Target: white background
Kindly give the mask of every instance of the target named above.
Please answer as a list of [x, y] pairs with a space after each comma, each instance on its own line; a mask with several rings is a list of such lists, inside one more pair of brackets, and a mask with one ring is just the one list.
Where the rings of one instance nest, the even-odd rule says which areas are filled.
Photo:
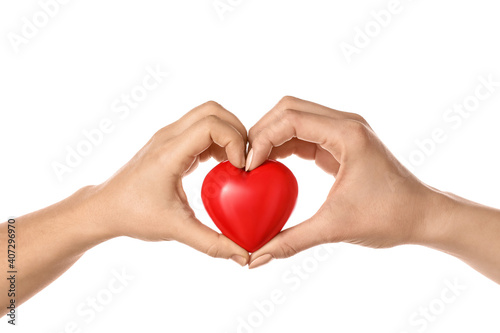
[[[162, 126], [169, 124], [200, 103], [214, 99], [238, 116], [248, 129], [284, 95], [293, 95], [342, 110], [362, 114], [396, 156], [408, 160], [418, 147], [414, 141], [428, 139], [435, 128], [442, 128], [447, 136], [414, 171], [428, 184], [491, 206], [500, 207], [500, 159], [498, 155], [500, 144], [500, 86], [455, 129], [442, 119], [447, 109], [473, 95], [482, 75], [500, 82], [499, 9], [495, 0], [457, 1], [401, 0], [399, 12], [348, 62], [340, 47], [342, 42], [353, 44], [357, 28], [363, 29], [374, 20], [370, 13], [388, 8], [389, 1], [295, 1], [233, 0], [232, 10], [219, 16], [211, 0], [185, 1], [75, 1], [60, 6], [58, 13], [16, 52], [8, 37], [22, 32], [23, 16], [29, 20], [42, 9], [36, 0], [2, 1], [0, 5], [0, 212], [1, 220], [24, 214], [63, 199], [84, 185], [101, 183], [122, 165]], [[176, 243], [149, 243], [124, 238], [112, 240], [89, 251], [66, 274], [19, 308], [17, 332], [61, 333], [74, 320], [82, 332], [237, 332], [240, 319], [253, 324], [240, 332], [499, 332], [500, 287], [456, 259], [425, 248], [406, 246], [383, 250], [375, 250], [341, 244], [320, 263], [312, 250], [252, 271], [225, 260], [216, 260]], [[285, 161], [299, 181], [299, 201], [286, 228], [312, 215], [321, 204], [333, 181], [312, 163], [292, 158]], [[66, 146], [75, 147], [84, 137], [81, 131], [95, 129], [103, 118], [110, 118], [116, 127], [81, 163], [59, 181], [50, 164], [65, 161]], [[148, 66], [169, 72], [169, 77], [123, 120], [111, 110], [113, 102], [142, 82]], [[76, 312], [88, 297], [103, 296], [114, 271], [124, 270], [135, 278], [88, 322]], [[200, 203], [199, 189], [205, 175], [215, 164], [212, 160], [185, 179], [185, 186], [198, 217], [214, 228]], [[273, 289], [283, 293], [284, 301], [264, 316], [253, 303], [268, 300]], [[447, 279], [467, 287], [452, 302], [441, 307]], [[417, 310], [431, 306], [439, 313], [424, 325], [409, 322]], [[304, 265], [311, 272], [299, 279], [291, 268]], [[13, 332], [5, 317], [0, 321], [0, 331]]]

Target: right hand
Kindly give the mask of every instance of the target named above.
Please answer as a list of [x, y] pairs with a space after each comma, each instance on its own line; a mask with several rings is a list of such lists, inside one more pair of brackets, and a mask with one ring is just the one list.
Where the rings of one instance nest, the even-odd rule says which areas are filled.
[[324, 204], [314, 216], [300, 224], [282, 231], [269, 242], [250, 256], [250, 269], [264, 264], [275, 258], [285, 258], [316, 245], [333, 242], [347, 242], [377, 248], [389, 247], [409, 243], [418, 243], [422, 238], [427, 237], [429, 215], [433, 214], [432, 205], [436, 192], [424, 184], [399, 163], [379, 139], [366, 121], [359, 115], [335, 110], [310, 102], [291, 97], [285, 97], [249, 131], [249, 141], [252, 147], [247, 159], [247, 168], [252, 171], [268, 158], [274, 159], [287, 157], [294, 154], [306, 159], [313, 159], [319, 167], [336, 178], [335, 182]]

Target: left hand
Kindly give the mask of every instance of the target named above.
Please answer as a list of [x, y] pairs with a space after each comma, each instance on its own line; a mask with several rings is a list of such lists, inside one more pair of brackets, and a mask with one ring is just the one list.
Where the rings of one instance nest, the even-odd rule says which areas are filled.
[[249, 256], [248, 252], [223, 235], [216, 232], [199, 221], [190, 207], [182, 185], [182, 178], [195, 170], [199, 162], [213, 157], [219, 161], [227, 159], [237, 168], [243, 168], [245, 164], [246, 129], [235, 116], [214, 102], [207, 102], [191, 111], [174, 123], [159, 130], [143, 148], [123, 167], [107, 181], [91, 189], [92, 209], [97, 212], [98, 226], [108, 237], [127, 236], [149, 241], [177, 240], [213, 257], [231, 259], [243, 266], [248, 262]]

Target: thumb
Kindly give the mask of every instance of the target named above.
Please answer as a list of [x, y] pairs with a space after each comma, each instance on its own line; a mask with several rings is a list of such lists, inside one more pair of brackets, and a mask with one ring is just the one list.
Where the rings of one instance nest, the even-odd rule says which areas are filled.
[[322, 214], [316, 213], [313, 217], [293, 227], [286, 229], [278, 234], [266, 244], [250, 256], [249, 268], [252, 269], [266, 264], [273, 259], [287, 258], [314, 246], [329, 242], [328, 238], [328, 234], [325, 229], [326, 225], [324, 220]]
[[193, 214], [184, 219], [184, 221], [178, 221], [183, 224], [181, 230], [175, 237], [176, 240], [189, 246], [212, 257], [217, 258], [231, 259], [244, 267], [248, 263], [249, 255], [247, 251], [239, 246], [224, 235], [218, 233], [212, 229], [200, 222]]

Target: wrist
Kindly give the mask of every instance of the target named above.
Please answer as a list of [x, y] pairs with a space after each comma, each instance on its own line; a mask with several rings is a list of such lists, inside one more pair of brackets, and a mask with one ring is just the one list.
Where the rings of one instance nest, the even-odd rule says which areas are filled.
[[98, 190], [97, 186], [85, 186], [77, 191], [66, 199], [55, 205], [56, 209], [60, 209], [59, 219], [64, 227], [70, 229], [77, 238], [81, 241], [81, 245], [88, 249], [96, 245], [114, 237], [114, 236], [107, 226], [105, 218], [101, 208], [100, 201], [97, 194]]
[[421, 229], [418, 238], [413, 242], [416, 244], [435, 248], [447, 242], [450, 235], [451, 224], [453, 220], [452, 216], [458, 208], [459, 204], [453, 197], [446, 193], [430, 187], [428, 187], [425, 199], [421, 208], [422, 213]]
[[495, 213], [495, 210], [467, 200], [450, 193], [444, 192], [431, 188], [431, 192], [430, 199], [427, 205], [427, 214], [424, 222], [423, 235], [417, 244], [443, 251], [456, 256], [461, 256], [462, 249], [470, 240], [475, 228], [480, 228], [483, 220]]

